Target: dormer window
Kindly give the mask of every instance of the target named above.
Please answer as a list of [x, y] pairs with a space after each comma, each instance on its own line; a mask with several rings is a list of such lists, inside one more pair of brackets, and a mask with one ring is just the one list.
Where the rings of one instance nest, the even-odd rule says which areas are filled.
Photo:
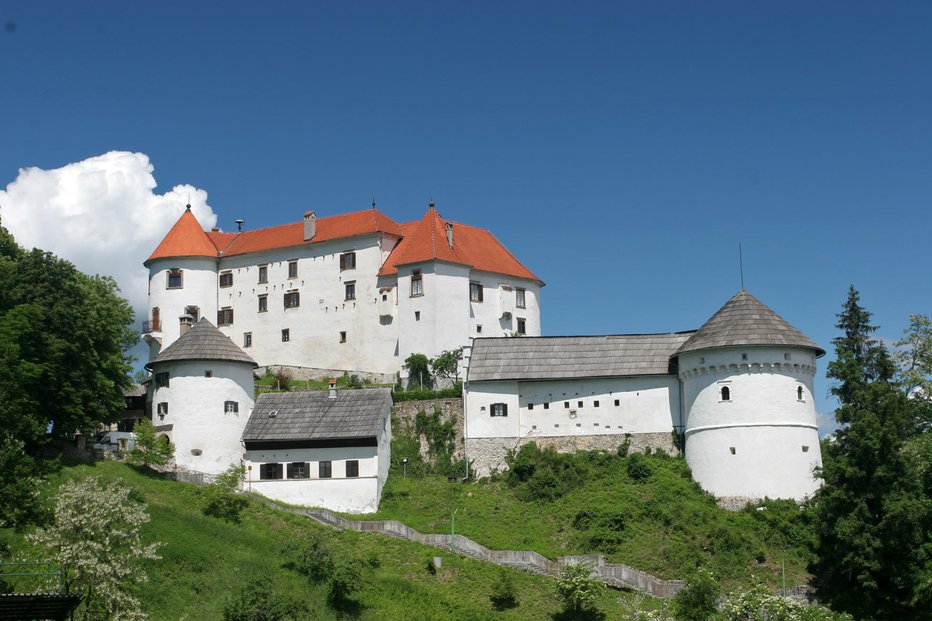
[[170, 269], [167, 273], [167, 289], [178, 289], [183, 288], [183, 273], [181, 269]]

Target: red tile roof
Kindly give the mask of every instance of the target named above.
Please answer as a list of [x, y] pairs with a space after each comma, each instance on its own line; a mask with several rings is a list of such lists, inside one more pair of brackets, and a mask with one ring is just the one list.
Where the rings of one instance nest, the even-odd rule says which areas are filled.
[[143, 263], [146, 267], [154, 259], [182, 257], [217, 257], [217, 248], [203, 230], [191, 210], [187, 209], [182, 215], [148, 259]]
[[187, 209], [145, 263], [162, 258], [201, 256], [207, 257], [232, 256], [382, 232], [402, 238], [393, 250], [380, 271], [380, 275], [396, 274], [399, 265], [435, 260], [440, 260], [469, 266], [474, 269], [540, 281], [525, 267], [487, 230], [452, 222], [454, 238], [453, 249], [446, 240], [446, 222], [432, 206], [421, 220], [399, 225], [374, 208], [342, 215], [318, 218], [315, 237], [309, 242], [304, 242], [304, 223], [300, 222], [236, 233], [204, 232], [191, 212]]
[[[439, 260], [466, 265], [478, 270], [514, 276], [541, 282], [538, 278], [524, 266], [487, 230], [444, 220], [432, 206], [420, 221], [402, 224], [404, 237], [391, 253], [380, 271], [380, 275], [389, 275], [397, 273], [397, 266], [432, 260]], [[448, 223], [453, 225], [453, 244], [451, 249], [446, 236], [446, 227]]]

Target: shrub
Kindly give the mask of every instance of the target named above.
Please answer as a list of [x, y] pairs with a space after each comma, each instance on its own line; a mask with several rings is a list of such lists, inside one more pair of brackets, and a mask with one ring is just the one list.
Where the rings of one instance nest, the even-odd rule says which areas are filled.
[[238, 488], [239, 482], [245, 477], [245, 469], [241, 466], [231, 466], [228, 470], [218, 476], [211, 484], [198, 488], [197, 492], [203, 501], [202, 512], [206, 515], [219, 518], [233, 522], [239, 522], [241, 510], [249, 503], [244, 497], [238, 495], [234, 492]]
[[503, 611], [512, 608], [518, 606], [517, 593], [513, 578], [510, 572], [504, 569], [500, 569], [497, 580], [490, 595], [490, 599], [494, 608], [499, 611]]
[[652, 473], [652, 469], [645, 456], [639, 453], [634, 453], [627, 457], [626, 470], [629, 477], [636, 482], [640, 482], [644, 481], [650, 477]]
[[289, 391], [292, 378], [289, 372], [281, 368], [278, 368], [273, 375], [275, 378], [277, 388], [283, 391]]
[[289, 559], [284, 566], [308, 578], [313, 584], [325, 582], [332, 575], [336, 562], [332, 548], [320, 532], [313, 532], [300, 542], [291, 542], [282, 551], [283, 556]]
[[423, 354], [413, 353], [403, 363], [402, 368], [406, 370], [408, 374], [408, 389], [416, 387], [422, 389], [426, 388], [429, 389], [433, 386], [433, 382], [429, 366], [429, 359]]
[[564, 567], [561, 575], [557, 581], [557, 590], [559, 598], [563, 604], [565, 613], [575, 619], [592, 613], [596, 610], [595, 606], [598, 599], [605, 590], [605, 584], [598, 578], [592, 576], [590, 568], [580, 564], [573, 564]]
[[166, 436], [158, 436], [154, 425], [150, 420], [144, 419], [135, 427], [136, 439], [135, 446], [129, 453], [127, 460], [131, 465], [146, 467], [154, 465], [163, 465], [174, 457], [174, 449]]
[[331, 571], [328, 584], [328, 601], [332, 607], [340, 608], [344, 606], [352, 596], [361, 589], [364, 583], [367, 568], [363, 562], [356, 559], [344, 559], [336, 562]]
[[707, 570], [700, 568], [695, 576], [674, 598], [672, 604], [672, 611], [677, 621], [708, 621], [716, 612], [717, 601], [721, 593], [721, 589], [713, 574]]
[[282, 621], [303, 618], [302, 614], [306, 612], [304, 605], [287, 595], [275, 592], [272, 581], [267, 577], [260, 577], [248, 582], [243, 590], [236, 596], [230, 599], [223, 611], [223, 621]]

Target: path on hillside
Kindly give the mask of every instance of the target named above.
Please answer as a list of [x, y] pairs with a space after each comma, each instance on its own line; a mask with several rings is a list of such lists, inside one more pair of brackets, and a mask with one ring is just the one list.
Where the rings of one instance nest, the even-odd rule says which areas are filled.
[[638, 591], [657, 598], [672, 598], [686, 583], [680, 580], [663, 580], [623, 564], [608, 564], [603, 555], [582, 555], [558, 557], [555, 562], [533, 551], [491, 550], [462, 535], [421, 533], [396, 520], [348, 520], [324, 509], [305, 509], [286, 507], [266, 498], [250, 492], [240, 492], [273, 509], [310, 518], [321, 524], [338, 529], [377, 533], [449, 550], [463, 556], [498, 565], [515, 568], [543, 575], [558, 577], [563, 567], [569, 564], [585, 564], [608, 585], [617, 588]]

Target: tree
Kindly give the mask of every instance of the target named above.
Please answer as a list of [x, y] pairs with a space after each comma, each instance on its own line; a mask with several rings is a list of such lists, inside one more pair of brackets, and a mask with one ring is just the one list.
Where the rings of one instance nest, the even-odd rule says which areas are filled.
[[[814, 568], [821, 589], [832, 606], [860, 618], [932, 618], [932, 608], [916, 580], [927, 571], [932, 574], [929, 496], [922, 491], [920, 477], [911, 476], [903, 450], [906, 441], [916, 435], [915, 404], [895, 383], [893, 363], [884, 346], [871, 336], [877, 328], [870, 324], [870, 313], [860, 306], [857, 292], [852, 286], [837, 325], [843, 335], [835, 339], [836, 360], [829, 364], [828, 377], [835, 381], [831, 392], [840, 399], [835, 418], [842, 424], [833, 442], [825, 443], [824, 464], [821, 473], [824, 483], [813, 501], [814, 519], [819, 537], [818, 558]], [[925, 608], [916, 607], [921, 598]]]
[[909, 395], [918, 400], [917, 407], [921, 408], [920, 423], [923, 429], [928, 430], [932, 425], [932, 375], [932, 319], [927, 315], [910, 314], [910, 326], [904, 330], [904, 338], [895, 343], [899, 350], [896, 354], [900, 382]]
[[738, 591], [730, 593], [722, 608], [722, 615], [725, 621], [850, 621], [851, 617], [846, 614], [833, 612], [822, 606], [808, 605], [786, 598], [771, 594], [763, 585], [757, 585], [749, 591]]
[[571, 564], [564, 567], [562, 573], [557, 582], [558, 595], [564, 606], [564, 612], [569, 618], [577, 619], [597, 616], [596, 602], [605, 590], [605, 585], [600, 579], [591, 575], [590, 567], [580, 564]]
[[494, 585], [490, 598], [494, 608], [499, 611], [503, 611], [518, 606], [517, 592], [511, 572], [504, 568], [499, 569], [498, 578]]
[[705, 621], [712, 618], [716, 612], [718, 599], [721, 593], [721, 588], [712, 572], [700, 567], [694, 579], [690, 580], [684, 589], [679, 591], [672, 601], [672, 611], [677, 621]]
[[79, 609], [79, 619], [99, 619], [131, 620], [147, 618], [135, 593], [136, 586], [148, 578], [140, 561], [158, 559], [156, 551], [160, 543], [143, 544], [139, 529], [150, 520], [145, 507], [132, 498], [131, 489], [118, 482], [103, 484], [95, 476], [81, 480], [67, 482], [60, 487], [56, 501], [54, 523], [50, 527], [38, 529], [29, 539], [43, 549], [60, 569], [66, 590], [83, 594], [83, 602]]
[[238, 523], [240, 519], [240, 514], [242, 510], [248, 503], [247, 499], [235, 493], [245, 475], [245, 468], [239, 464], [238, 466], [232, 466], [218, 476], [209, 484], [198, 488], [197, 493], [203, 500], [202, 512], [206, 515], [223, 519], [231, 522]]
[[223, 611], [223, 621], [281, 621], [304, 618], [306, 607], [300, 602], [288, 595], [276, 593], [271, 579], [263, 576], [250, 581], [239, 593], [228, 602]]
[[403, 369], [407, 371], [408, 375], [408, 389], [416, 387], [421, 388], [427, 387], [428, 389], [432, 387], [433, 382], [429, 367], [429, 359], [423, 354], [414, 353], [408, 356], [403, 365]]
[[463, 346], [452, 350], [444, 350], [435, 358], [430, 361], [430, 366], [433, 372], [434, 376], [444, 379], [452, 385], [456, 385], [459, 381], [459, 369], [463, 354]]
[[136, 439], [134, 448], [130, 451], [127, 461], [133, 465], [147, 467], [154, 465], [163, 465], [174, 457], [174, 449], [166, 436], [158, 436], [154, 425], [150, 420], [146, 419], [141, 421], [135, 428]]
[[0, 438], [0, 528], [14, 527], [20, 528], [28, 524], [40, 521], [44, 518], [45, 513], [39, 500], [38, 489], [40, 481], [41, 464], [24, 452], [24, 443], [4, 433]]

